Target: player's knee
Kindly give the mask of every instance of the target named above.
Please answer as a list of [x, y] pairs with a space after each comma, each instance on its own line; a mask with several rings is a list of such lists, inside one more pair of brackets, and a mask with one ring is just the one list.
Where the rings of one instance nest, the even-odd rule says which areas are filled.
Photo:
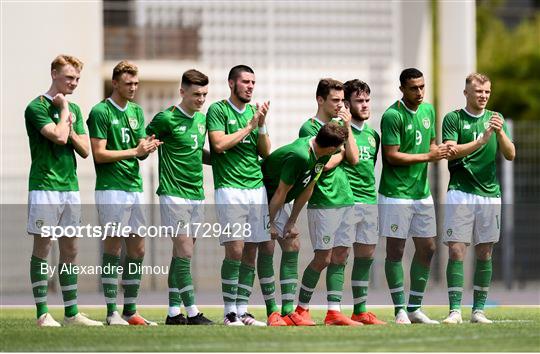
[[399, 261], [402, 259], [404, 252], [404, 247], [388, 248], [387, 246], [386, 253], [386, 259], [390, 261]]
[[259, 245], [259, 252], [260, 252], [267, 255], [273, 255], [274, 253], [275, 246], [274, 242], [270, 241], [266, 242], [265, 242]]
[[141, 245], [128, 249], [128, 256], [134, 259], [140, 259], [144, 258], [145, 254], [145, 249], [144, 245], [145, 244]]

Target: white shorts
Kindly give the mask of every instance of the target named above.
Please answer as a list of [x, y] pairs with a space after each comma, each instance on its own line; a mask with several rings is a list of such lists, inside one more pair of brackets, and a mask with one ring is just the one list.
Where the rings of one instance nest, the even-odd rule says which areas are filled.
[[427, 238], [436, 236], [436, 220], [432, 196], [422, 199], [416, 200], [410, 199], [392, 198], [379, 194], [378, 204], [379, 208], [379, 228], [381, 236], [405, 239], [409, 237], [420, 237]]
[[29, 192], [28, 197], [28, 215], [27, 232], [30, 234], [42, 234], [41, 230], [43, 226], [60, 226], [64, 227], [71, 226], [80, 226], [81, 222], [81, 206], [80, 195], [78, 191], [52, 191], [34, 190]]
[[241, 241], [253, 243], [259, 243], [271, 240], [269, 222], [268, 200], [265, 187], [254, 189], [220, 188], [215, 191], [216, 214], [222, 229], [227, 229], [238, 230], [238, 226], [243, 230], [249, 229], [249, 237], [244, 237], [244, 232], [228, 234], [222, 233], [219, 238], [221, 245], [230, 241]]
[[370, 245], [377, 245], [379, 236], [378, 229], [378, 206], [375, 204], [370, 204], [356, 203], [353, 208], [353, 219], [354, 223], [353, 228], [353, 232], [355, 235], [355, 243]]
[[[174, 235], [186, 235], [189, 230], [194, 230], [193, 224], [200, 224], [204, 223], [204, 207], [203, 200], [195, 200], [187, 199], [175, 196], [161, 195], [159, 197], [160, 205], [161, 225], [175, 230], [172, 232], [168, 232], [169, 236]], [[197, 235], [188, 235], [192, 237]]]
[[[95, 193], [95, 198], [98, 214], [98, 219], [101, 226], [112, 224], [121, 225], [122, 228], [129, 226], [132, 234], [138, 234], [139, 228], [146, 225], [146, 221], [144, 207], [144, 194], [141, 192], [131, 192], [116, 190], [97, 190]], [[110, 236], [110, 230], [109, 234], [106, 236]]]
[[443, 243], [454, 242], [460, 242], [470, 244], [472, 239], [473, 245], [484, 243], [498, 243], [500, 235], [501, 198], [491, 197], [486, 197], [455, 190], [450, 190], [447, 194], [445, 209], [445, 217], [443, 239]]
[[308, 209], [307, 211], [309, 232], [313, 250], [329, 250], [337, 246], [352, 247], [353, 227], [353, 205], [348, 207], [325, 209]]
[[283, 237], [283, 231], [285, 226], [289, 219], [290, 215], [292, 211], [292, 203], [285, 203], [282, 207], [282, 208], [278, 210], [277, 214], [275, 217], [274, 224], [279, 234], [279, 237]]

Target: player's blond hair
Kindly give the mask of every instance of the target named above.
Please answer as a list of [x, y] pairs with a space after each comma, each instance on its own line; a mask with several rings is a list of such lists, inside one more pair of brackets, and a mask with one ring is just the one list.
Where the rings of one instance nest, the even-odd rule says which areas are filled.
[[135, 77], [138, 73], [138, 67], [134, 64], [126, 60], [123, 60], [120, 62], [114, 67], [112, 77], [113, 80], [117, 80], [122, 74], [127, 73]]
[[466, 86], [470, 84], [474, 81], [476, 81], [481, 84], [483, 84], [487, 82], [491, 82], [491, 81], [487, 75], [480, 73], [472, 73], [467, 76], [465, 81], [466, 85]]
[[77, 58], [73, 56], [62, 54], [60, 55], [59, 55], [52, 61], [51, 66], [51, 71], [55, 70], [59, 70], [63, 67], [67, 65], [69, 65], [73, 66], [76, 70], [80, 71], [82, 70], [84, 65], [82, 61]]

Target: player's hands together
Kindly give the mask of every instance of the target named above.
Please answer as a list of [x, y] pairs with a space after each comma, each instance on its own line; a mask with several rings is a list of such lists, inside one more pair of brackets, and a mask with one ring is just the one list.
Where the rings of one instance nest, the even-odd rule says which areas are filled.
[[493, 126], [490, 124], [481, 135], [480, 137], [479, 135], [478, 142], [482, 145], [483, 145], [487, 144], [493, 133], [495, 131]]
[[447, 156], [446, 159], [452, 158], [453, 157], [457, 155], [458, 151], [457, 147], [457, 143], [453, 142], [454, 143], [446, 142], [445, 145], [447, 146], [448, 150]]
[[502, 130], [503, 124], [503, 120], [499, 115], [498, 113], [494, 112], [491, 117], [489, 123], [490, 123], [490, 127], [498, 134], [500, 134]]
[[270, 235], [272, 240], [274, 240], [278, 238], [279, 237], [279, 233], [276, 227], [274, 222], [270, 222]]
[[258, 126], [258, 127], [262, 127], [265, 123], [266, 116], [268, 112], [270, 103], [270, 101], [267, 101], [262, 104], [256, 103], [256, 106], [257, 110], [254, 116], [255, 117], [257, 117], [258, 121], [257, 120]]
[[345, 127], [350, 127], [352, 116], [349, 109], [344, 106], [343, 106], [341, 110], [338, 113], [337, 117], [343, 121]]
[[449, 146], [445, 144], [433, 145], [435, 144], [431, 145], [430, 146], [430, 152], [428, 153], [429, 161], [432, 162], [439, 161], [439, 160], [447, 158], [449, 150]]
[[139, 143], [136, 149], [136, 157], [141, 157], [146, 156], [151, 153], [155, 151], [163, 142], [162, 142], [158, 139], [155, 138], [155, 134], [147, 137]]

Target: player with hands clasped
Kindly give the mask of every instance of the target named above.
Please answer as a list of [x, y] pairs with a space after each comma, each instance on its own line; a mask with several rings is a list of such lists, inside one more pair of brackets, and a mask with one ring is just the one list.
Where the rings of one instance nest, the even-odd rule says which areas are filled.
[[496, 176], [496, 159], [499, 149], [507, 160], [513, 160], [515, 156], [515, 147], [511, 140], [506, 123], [501, 114], [486, 109], [491, 92], [491, 83], [488, 77], [479, 73], [473, 73], [466, 77], [464, 93], [466, 100], [465, 108], [448, 113], [443, 120], [443, 140], [450, 148], [448, 168], [450, 172], [450, 178], [446, 202], [443, 241], [449, 248], [449, 258], [446, 271], [450, 311], [449, 316], [442, 321], [446, 324], [462, 324], [461, 305], [464, 281], [464, 270], [463, 263], [468, 245], [473, 244], [476, 257], [473, 284], [473, 302], [471, 323], [492, 323], [484, 314], [484, 308], [492, 276], [492, 257], [493, 245], [498, 242], [500, 236], [501, 216], [501, 195], [500, 186]]

